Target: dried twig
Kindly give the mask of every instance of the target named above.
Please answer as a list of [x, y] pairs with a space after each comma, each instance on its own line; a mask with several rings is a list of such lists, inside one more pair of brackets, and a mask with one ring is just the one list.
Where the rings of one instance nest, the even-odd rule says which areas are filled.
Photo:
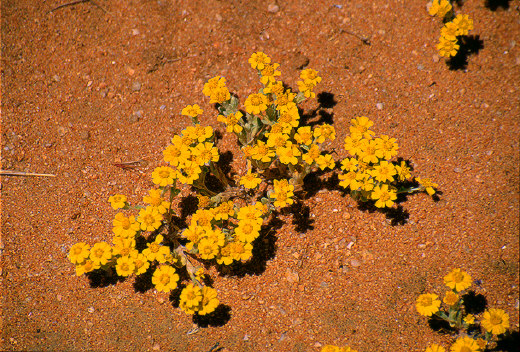
[[82, 3], [90, 2], [91, 3], [95, 6], [102, 10], [102, 11], [106, 13], [107, 11], [99, 5], [93, 1], [91, 0], [77, 0], [72, 2], [63, 4], [56, 7], [50, 10], [48, 13], [50, 13], [63, 8], [76, 5]]
[[115, 163], [111, 164], [117, 167], [119, 167], [125, 170], [134, 169], [138, 167], [144, 166], [147, 164], [145, 160], [141, 159], [140, 160], [134, 161], [125, 162]]
[[5, 176], [29, 176], [48, 177], [56, 177], [56, 175], [52, 174], [48, 174], [32, 173], [20, 171], [6, 170], [0, 170], [0, 175]]

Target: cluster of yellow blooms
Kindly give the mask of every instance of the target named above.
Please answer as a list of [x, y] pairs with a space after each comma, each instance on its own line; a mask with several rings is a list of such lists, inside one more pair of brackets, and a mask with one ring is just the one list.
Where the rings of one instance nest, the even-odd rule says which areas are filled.
[[460, 14], [455, 16], [451, 3], [447, 0], [433, 0], [429, 10], [430, 15], [439, 17], [443, 19], [444, 25], [441, 30], [441, 34], [439, 42], [437, 45], [437, 49], [440, 55], [448, 58], [456, 55], [460, 47], [458, 43], [458, 37], [464, 36], [468, 35], [469, 31], [473, 29], [473, 20], [467, 15]]
[[[403, 160], [398, 164], [390, 161], [397, 154], [398, 146], [395, 139], [385, 135], [376, 138], [374, 132], [370, 129], [374, 123], [366, 117], [362, 116], [351, 120], [350, 133], [344, 140], [344, 148], [351, 156], [341, 160], [341, 168], [344, 172], [339, 175], [340, 185], [346, 189], [350, 189], [351, 195], [356, 199], [366, 201], [371, 199], [375, 201], [375, 206], [379, 208], [391, 207], [397, 198], [398, 190], [397, 183], [412, 180], [411, 170]], [[420, 186], [417, 190], [425, 190], [429, 195], [433, 195], [438, 185], [427, 179], [421, 179], [417, 177], [416, 180]]]
[[[466, 330], [471, 329], [472, 333], [465, 336], [458, 337], [450, 349], [450, 352], [477, 352], [485, 350], [493, 336], [504, 334], [510, 326], [509, 321], [509, 315], [502, 309], [491, 308], [484, 311], [480, 320], [474, 315], [465, 312], [463, 292], [472, 286], [472, 279], [470, 275], [461, 269], [454, 269], [444, 277], [444, 282], [449, 289], [445, 294], [441, 302], [438, 295], [429, 293], [420, 295], [416, 301], [416, 308], [419, 314], [429, 317], [443, 320], [449, 323], [450, 326], [458, 330]], [[426, 352], [446, 352], [445, 348], [437, 344], [431, 344], [426, 350]], [[479, 328], [478, 330], [479, 325], [485, 331], [483, 336]], [[446, 305], [447, 309], [441, 310], [442, 303]]]
[[[247, 170], [234, 183], [218, 166], [220, 153], [215, 143], [214, 129], [210, 126], [201, 125], [197, 118], [204, 112], [198, 104], [189, 105], [182, 109], [181, 114], [190, 118], [193, 123], [174, 136], [163, 152], [164, 161], [169, 165], [156, 167], [152, 173], [152, 181], [157, 186], [142, 198], [146, 206], [129, 204], [126, 196], [118, 194], [109, 197], [113, 210], [137, 210], [137, 214], [117, 213], [113, 219], [113, 243], [99, 242], [92, 246], [83, 242], [73, 245], [67, 257], [75, 265], [78, 276], [98, 270], [124, 277], [152, 273], [152, 283], [158, 291], [169, 292], [181, 287], [180, 306], [186, 313], [203, 315], [213, 312], [219, 304], [215, 289], [204, 285], [204, 271], [201, 266], [193, 262], [196, 257], [202, 261], [213, 261], [221, 266], [251, 260], [254, 241], [258, 238], [263, 224], [273, 211], [293, 204], [295, 195], [301, 188], [304, 177], [314, 170], [334, 169], [337, 165], [331, 154], [322, 152], [321, 145], [336, 138], [335, 128], [328, 124], [301, 127], [298, 104], [306, 99], [315, 97], [314, 89], [321, 79], [317, 71], [310, 69], [301, 70], [297, 94], [287, 87], [277, 78], [281, 75], [278, 63], [271, 63], [271, 58], [261, 52], [255, 52], [249, 59], [252, 68], [256, 69], [263, 87], [246, 98], [242, 111], [238, 109], [239, 99], [228, 91], [225, 78], [218, 76], [211, 79], [204, 85], [203, 92], [216, 106], [219, 113], [217, 119], [225, 124], [227, 131], [235, 134], [247, 160]], [[372, 123], [364, 116], [352, 120], [351, 135], [345, 139], [345, 148], [355, 157], [342, 160], [342, 168], [346, 173], [340, 176], [342, 186], [350, 188], [351, 192], [376, 201], [377, 207], [390, 207], [398, 194], [392, 184], [411, 178], [410, 169], [403, 163], [396, 165], [388, 161], [398, 153], [395, 139], [384, 136], [373, 138], [374, 133], [370, 129]], [[193, 213], [186, 228], [179, 228], [174, 221], [173, 198], [181, 192], [176, 186], [178, 182], [198, 191], [198, 210]], [[425, 190], [432, 195], [437, 185], [428, 180], [417, 179], [422, 186], [413, 190]], [[208, 176], [220, 183], [220, 188], [208, 183]], [[146, 239], [146, 248], [136, 245], [137, 239]], [[184, 277], [189, 277], [192, 282], [182, 283]]]

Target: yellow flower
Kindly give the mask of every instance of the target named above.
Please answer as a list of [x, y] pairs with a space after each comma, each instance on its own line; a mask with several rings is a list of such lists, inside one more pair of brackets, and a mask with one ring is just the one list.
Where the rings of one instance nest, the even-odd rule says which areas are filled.
[[205, 229], [211, 229], [212, 227], [212, 221], [214, 218], [214, 213], [212, 210], [202, 209], [198, 209], [192, 217], [191, 222], [192, 225], [196, 225]]
[[470, 20], [468, 15], [460, 14], [454, 18], [452, 22], [456, 25], [457, 29], [457, 31], [456, 35], [468, 35], [469, 31], [474, 29], [473, 25], [473, 21], [471, 18]]
[[297, 81], [298, 89], [306, 98], [314, 98], [316, 95], [313, 91], [316, 85], [311, 81]]
[[411, 179], [412, 176], [411, 175], [410, 169], [407, 165], [405, 161], [401, 161], [400, 165], [395, 165], [395, 168], [397, 172], [398, 177], [400, 181], [403, 181]]
[[153, 231], [157, 229], [162, 225], [163, 215], [159, 212], [157, 208], [149, 206], [144, 209], [141, 209], [137, 219], [140, 224], [140, 229], [144, 231]]
[[235, 113], [229, 114], [227, 117], [223, 115], [218, 115], [217, 120], [226, 124], [226, 131], [229, 132], [240, 133], [243, 129], [243, 128], [240, 124], [241, 118], [243, 115], [239, 110]]
[[235, 213], [233, 201], [228, 201], [220, 204], [218, 207], [214, 208], [214, 216], [215, 220], [227, 220], [230, 216], [234, 216]]
[[439, 311], [439, 309], [441, 302], [436, 294], [421, 294], [416, 301], [416, 308], [419, 314], [426, 316], [430, 316]]
[[432, 344], [426, 348], [425, 352], [444, 352], [446, 351], [445, 348], [437, 344]]
[[199, 306], [203, 299], [201, 287], [192, 284], [188, 284], [182, 291], [180, 297], [179, 307], [188, 314], [193, 314], [197, 311]]
[[217, 263], [219, 264], [230, 265], [233, 261], [233, 247], [232, 243], [230, 243], [225, 246], [220, 248], [220, 252], [217, 258]]
[[229, 244], [231, 247], [231, 253], [233, 257], [234, 260], [241, 261], [245, 261], [249, 260], [252, 256], [252, 251], [253, 247], [251, 243], [236, 241]]
[[491, 308], [484, 312], [481, 322], [482, 327], [487, 331], [492, 333], [494, 335], [499, 335], [505, 333], [506, 329], [510, 327], [509, 320], [509, 316], [504, 310], [500, 309]]
[[344, 141], [344, 149], [349, 152], [349, 154], [354, 156], [356, 155], [360, 155], [362, 152], [362, 148], [365, 142], [365, 139], [363, 139], [361, 134], [357, 133], [351, 136], [347, 136]]
[[258, 51], [260, 52], [253, 53], [249, 59], [248, 60], [248, 61], [253, 69], [262, 70], [264, 69], [265, 65], [270, 63], [272, 59], [262, 52]]
[[317, 160], [321, 153], [320, 149], [319, 149], [318, 145], [314, 144], [312, 144], [307, 153], [303, 154], [302, 158], [307, 164], [311, 165]]
[[280, 66], [277, 62], [272, 64], [265, 64], [263, 69], [260, 71], [261, 75], [261, 79], [260, 80], [264, 85], [268, 85], [269, 83], [273, 83], [276, 81], [276, 77], [280, 76], [281, 72], [276, 69]]
[[360, 143], [360, 147], [359, 158], [360, 160], [366, 163], [377, 163], [379, 160], [377, 154], [380, 154], [378, 150], [379, 149], [377, 144], [375, 140], [365, 140], [365, 139]]
[[275, 207], [284, 207], [288, 205], [290, 205], [294, 203], [293, 199], [290, 197], [294, 196], [293, 189], [294, 191], [294, 186], [290, 185], [289, 184], [289, 188], [287, 190], [283, 189], [278, 189], [277, 191], [275, 186], [275, 191], [270, 194], [270, 198], [274, 198], [275, 199], [274, 204]]
[[214, 89], [210, 97], [210, 103], [213, 104], [211, 103], [221, 104], [231, 99], [231, 95], [227, 87], [223, 86], [224, 87], [219, 87]]
[[116, 236], [125, 237], [132, 237], [139, 231], [140, 227], [139, 223], [135, 222], [135, 217], [133, 216], [126, 217], [122, 212], [116, 214], [113, 223], [113, 231]]
[[196, 125], [188, 127], [187, 130], [190, 129], [191, 133], [190, 137], [191, 137], [196, 140], [200, 143], [204, 142], [208, 139], [210, 139], [213, 135], [213, 128], [210, 126], [203, 126], [199, 124], [196, 124]]
[[186, 247], [189, 251], [193, 249], [194, 244], [198, 243], [199, 240], [205, 236], [205, 230], [202, 228], [195, 225], [190, 225], [189, 227], [182, 232], [181, 236], [188, 239], [190, 242], [186, 243]]
[[114, 256], [125, 256], [136, 257], [139, 252], [135, 249], [136, 243], [135, 238], [126, 238], [115, 236], [113, 238], [114, 247], [112, 251]]
[[318, 71], [317, 71], [313, 69], [305, 69], [300, 72], [300, 78], [305, 81], [303, 82], [309, 83], [309, 82], [315, 85], [316, 85], [321, 82], [322, 78], [318, 75]]
[[463, 337], [459, 337], [451, 347], [449, 352], [478, 352], [480, 349], [476, 341], [469, 337], [465, 336]]
[[196, 117], [201, 114], [202, 114], [203, 110], [196, 104], [192, 105], [189, 105], [182, 109], [182, 110], [181, 114], [192, 118]]
[[471, 325], [475, 323], [475, 316], [471, 314], [469, 314], [465, 316], [464, 319], [463, 319], [466, 324]]
[[116, 210], [122, 208], [123, 208], [126, 206], [127, 198], [126, 196], [119, 194], [117, 194], [110, 197], [109, 198], [109, 202], [110, 202], [113, 209]]
[[447, 286], [453, 290], [459, 292], [465, 290], [470, 287], [472, 283], [472, 279], [470, 275], [463, 271], [459, 268], [454, 269], [444, 277], [444, 281]]
[[275, 151], [274, 150], [269, 148], [269, 147], [265, 142], [258, 140], [255, 146], [251, 149], [251, 157], [255, 160], [259, 160], [262, 162], [270, 162], [275, 155]]
[[164, 161], [175, 167], [184, 164], [189, 157], [190, 157], [190, 153], [187, 145], [184, 145], [180, 136], [177, 135], [173, 137], [172, 142], [173, 144], [170, 145], [163, 151]]
[[210, 79], [204, 86], [203, 90], [203, 94], [208, 97], [211, 97], [212, 93], [217, 89], [221, 88], [226, 86], [225, 85], [226, 79], [222, 77], [218, 76], [215, 77]]
[[168, 265], [160, 265], [154, 272], [152, 278], [152, 282], [158, 291], [169, 292], [177, 287], [177, 283], [179, 280], [179, 276], [176, 272], [174, 268]]
[[159, 185], [160, 187], [164, 187], [168, 185], [172, 185], [177, 175], [177, 172], [173, 169], [167, 166], [163, 166], [161, 167], [157, 167], [152, 173], [152, 177], [153, 183]]
[[76, 265], [76, 276], [80, 276], [84, 274], [100, 268], [100, 264], [99, 263], [95, 264], [92, 260], [88, 259], [82, 263]]
[[217, 243], [214, 241], [208, 238], [203, 238], [198, 242], [198, 247], [199, 253], [202, 259], [206, 259], [209, 260], [215, 258], [219, 251], [219, 247]]
[[150, 189], [149, 191], [149, 195], [143, 197], [143, 201], [148, 204], [149, 204], [157, 209], [160, 214], [163, 214], [167, 212], [170, 205], [170, 203], [162, 198], [161, 194], [161, 190], [157, 189]]
[[439, 52], [439, 55], [444, 57], [448, 57], [448, 58], [456, 55], [460, 47], [456, 40], [449, 40], [441, 36], [439, 40], [439, 42], [436, 47]]
[[219, 304], [219, 301], [217, 297], [217, 293], [216, 290], [210, 287], [206, 286], [205, 285], [202, 289], [202, 294], [203, 298], [201, 304], [201, 306], [198, 312], [199, 315], [204, 315], [208, 314], [212, 312], [216, 309]]
[[458, 28], [456, 24], [452, 22], [447, 22], [441, 30], [441, 36], [447, 40], [452, 41], [456, 41], [456, 36], [459, 35], [458, 32]]
[[83, 242], [79, 242], [79, 243], [74, 244], [71, 248], [69, 252], [68, 257], [72, 264], [80, 264], [84, 262], [89, 257], [90, 253], [90, 245]]
[[289, 135], [282, 133], [272, 133], [272, 132], [268, 134], [267, 146], [273, 148], [278, 148], [285, 147], [289, 139]]
[[125, 277], [129, 276], [134, 273], [135, 269], [135, 261], [133, 257], [125, 256], [121, 257], [117, 259], [116, 267], [116, 271], [119, 276]]
[[253, 220], [240, 220], [236, 229], [235, 227], [235, 234], [237, 239], [242, 242], [247, 242], [251, 243], [259, 236], [259, 232], [261, 228], [260, 224]]
[[324, 155], [320, 155], [316, 160], [316, 162], [321, 170], [324, 170], [325, 168], [334, 169], [335, 165], [335, 161], [334, 160], [330, 154], [326, 154]]
[[317, 144], [318, 143], [322, 143], [327, 139], [331, 140], [331, 141], [335, 140], [335, 131], [334, 127], [328, 124], [324, 124], [319, 126], [318, 126], [314, 129], [314, 133], [313, 134], [316, 139]]
[[263, 217], [262, 219], [263, 211], [261, 207], [257, 205], [262, 203], [256, 203], [255, 205], [251, 205], [240, 208], [237, 215], [237, 219], [240, 220], [251, 220], [256, 221], [260, 226], [263, 222]]
[[[351, 125], [349, 128], [353, 138], [357, 135], [356, 139], [363, 137], [367, 139], [371, 139], [375, 134], [375, 132], [371, 131], [370, 128], [373, 124], [371, 120], [364, 116], [361, 116], [351, 120]], [[347, 149], [347, 147], [344, 148]]]
[[267, 98], [265, 95], [261, 94], [253, 94], [249, 95], [244, 103], [245, 107], [247, 113], [255, 115], [257, 115], [263, 112], [267, 109]]
[[344, 171], [355, 171], [357, 170], [358, 160], [354, 158], [349, 158], [347, 157], [341, 161], [341, 166], [340, 168]]
[[[294, 107], [289, 109], [287, 108], [280, 110], [280, 115], [277, 121], [277, 123], [284, 127], [285, 128], [292, 128], [290, 129], [297, 127], [299, 124], [299, 120], [300, 116], [299, 115], [298, 109], [295, 104]], [[277, 108], [279, 107], [278, 105]]]
[[423, 179], [416, 177], [417, 182], [425, 189], [427, 193], [431, 196], [435, 193], [435, 188], [439, 187], [438, 186], [438, 184], [434, 183], [429, 179]]
[[185, 165], [181, 172], [178, 173], [178, 178], [181, 183], [188, 184], [192, 184], [195, 180], [199, 179], [202, 170], [198, 164], [194, 162], [188, 163], [190, 164]]
[[217, 162], [219, 159], [219, 154], [218, 150], [213, 143], [209, 142], [200, 143], [195, 146], [192, 151], [194, 156], [196, 156], [199, 160], [199, 165], [209, 165], [210, 162]]
[[245, 188], [249, 189], [253, 189], [257, 187], [261, 182], [262, 181], [258, 176], [256, 173], [251, 173], [251, 169], [249, 169], [246, 175], [242, 176], [240, 179], [240, 184], [244, 186]]
[[382, 161], [378, 164], [374, 165], [374, 169], [369, 173], [378, 181], [381, 182], [394, 181], [393, 175], [394, 176], [397, 172], [393, 164], [388, 162], [389, 161]]
[[488, 341], [482, 338], [478, 338], [477, 337], [476, 342], [479, 347], [480, 352], [481, 351], [485, 351], [488, 343]]
[[141, 253], [140, 252], [134, 260], [135, 269], [134, 274], [139, 275], [145, 273], [148, 269], [150, 265], [150, 264], [145, 255]]
[[359, 181], [361, 181], [363, 177], [362, 174], [352, 171], [346, 172], [348, 173], [338, 175], [339, 181], [340, 179], [339, 185], [344, 188], [348, 187], [352, 190], [357, 190], [363, 184]]
[[292, 142], [285, 142], [287, 143], [283, 146], [276, 149], [276, 153], [279, 157], [280, 162], [284, 164], [290, 164], [295, 165], [299, 162], [297, 157], [301, 155], [301, 153], [297, 145], [293, 145]]
[[447, 13], [453, 8], [448, 0], [433, 0], [433, 1], [429, 10], [429, 14], [432, 16], [436, 15], [441, 18], [444, 18]]
[[385, 184], [380, 186], [375, 186], [371, 194], [371, 198], [376, 201], [375, 206], [379, 208], [390, 207], [394, 204], [394, 202], [397, 198], [397, 194], [393, 189], [389, 189], [388, 185]]
[[398, 146], [395, 138], [391, 138], [386, 135], [382, 135], [381, 137], [376, 139], [376, 143], [377, 147], [376, 154], [380, 159], [390, 160], [393, 156], [397, 155]]
[[313, 134], [310, 126], [306, 126], [298, 128], [297, 132], [294, 136], [295, 141], [299, 144], [310, 145], [312, 142], [313, 138]]
[[158, 235], [153, 242], [147, 244], [147, 248], [142, 251], [142, 253], [148, 261], [152, 262], [156, 260], [160, 263], [165, 263], [167, 258], [171, 253], [170, 248], [166, 246], [160, 245], [164, 238], [162, 235]]
[[458, 303], [459, 299], [459, 295], [455, 293], [452, 291], [447, 291], [443, 300], [444, 303], [450, 306], [453, 306]]
[[96, 264], [105, 265], [111, 258], [112, 260], [112, 249], [110, 245], [108, 243], [104, 242], [99, 242], [94, 244], [90, 251], [90, 256], [89, 258]]
[[202, 195], [198, 194], [197, 197], [198, 201], [198, 205], [197, 203], [199, 209], [204, 209], [209, 207], [210, 205], [210, 198], [207, 196]]

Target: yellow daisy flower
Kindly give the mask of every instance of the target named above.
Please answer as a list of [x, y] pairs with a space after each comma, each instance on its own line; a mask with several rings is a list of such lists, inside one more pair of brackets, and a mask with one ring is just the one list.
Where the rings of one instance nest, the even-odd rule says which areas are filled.
[[110, 202], [113, 209], [116, 210], [122, 208], [123, 208], [126, 206], [127, 198], [125, 195], [117, 194], [109, 197], [109, 202]]
[[465, 290], [470, 287], [472, 283], [472, 279], [470, 275], [463, 271], [459, 268], [454, 269], [444, 277], [444, 281], [447, 286], [453, 290], [459, 292]]
[[416, 308], [419, 314], [426, 316], [430, 316], [439, 311], [439, 309], [441, 302], [436, 294], [421, 294], [416, 301]]
[[177, 288], [177, 284], [179, 280], [179, 276], [176, 272], [174, 268], [168, 265], [160, 265], [154, 272], [152, 278], [152, 282], [158, 291], [169, 292]]
[[494, 335], [499, 335], [505, 333], [510, 326], [509, 321], [509, 316], [504, 310], [500, 309], [491, 308], [484, 312], [481, 322], [482, 327], [487, 331], [492, 333]]

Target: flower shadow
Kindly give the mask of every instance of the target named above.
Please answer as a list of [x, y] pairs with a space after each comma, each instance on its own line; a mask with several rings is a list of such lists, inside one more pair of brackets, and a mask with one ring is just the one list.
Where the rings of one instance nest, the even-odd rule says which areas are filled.
[[483, 41], [481, 40], [479, 35], [473, 35], [469, 36], [463, 36], [459, 37], [459, 43], [460, 47], [456, 55], [448, 60], [446, 62], [450, 70], [463, 70], [467, 68], [468, 62], [468, 56], [474, 54], [478, 54], [478, 52], [484, 48]]

